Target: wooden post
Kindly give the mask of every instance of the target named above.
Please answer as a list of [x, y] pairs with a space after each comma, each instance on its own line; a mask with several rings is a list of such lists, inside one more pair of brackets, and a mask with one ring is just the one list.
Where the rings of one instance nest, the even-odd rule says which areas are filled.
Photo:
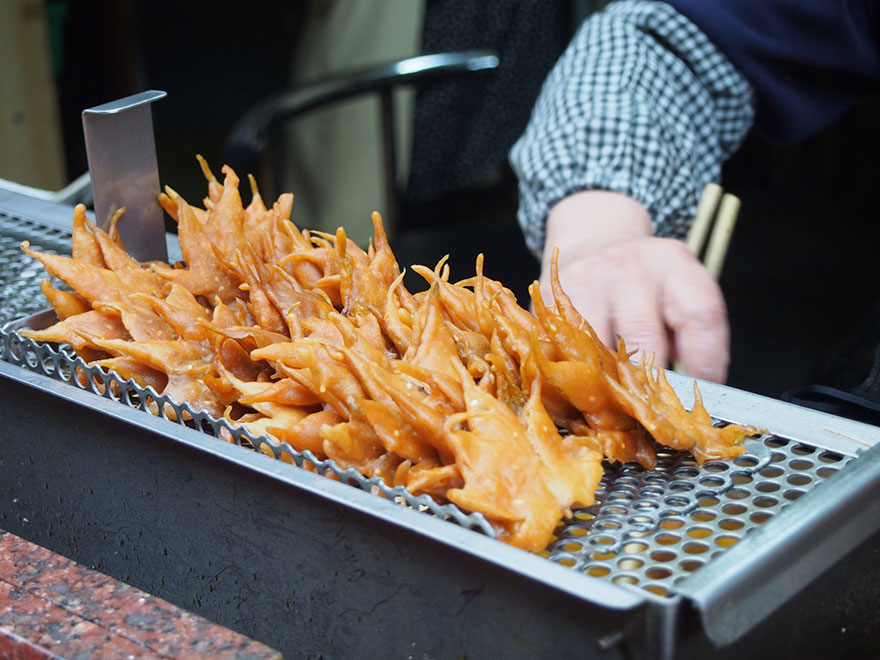
[[3, 0], [0, 4], [0, 131], [0, 177], [21, 184], [48, 190], [59, 190], [67, 183], [65, 171], [57, 92], [52, 72], [46, 8], [43, 0]]

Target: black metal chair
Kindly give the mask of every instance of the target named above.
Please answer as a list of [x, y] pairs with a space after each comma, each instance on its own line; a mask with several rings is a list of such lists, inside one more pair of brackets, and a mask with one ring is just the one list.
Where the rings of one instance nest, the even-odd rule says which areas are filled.
[[377, 128], [381, 133], [383, 178], [389, 206], [382, 215], [389, 230], [395, 228], [399, 207], [393, 92], [400, 87], [419, 87], [438, 80], [492, 70], [498, 66], [499, 60], [494, 52], [484, 49], [420, 55], [363, 69], [346, 72], [305, 86], [276, 93], [260, 101], [244, 114], [234, 127], [226, 141], [224, 148], [224, 160], [239, 172], [253, 172], [261, 182], [267, 199], [281, 192], [284, 150], [276, 147], [278, 142], [275, 138], [284, 124], [304, 115], [354, 97], [375, 94], [380, 99], [380, 124]]

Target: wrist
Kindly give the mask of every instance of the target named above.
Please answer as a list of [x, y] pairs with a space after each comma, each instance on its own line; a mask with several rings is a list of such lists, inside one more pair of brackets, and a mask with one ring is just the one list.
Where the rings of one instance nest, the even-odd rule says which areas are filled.
[[542, 270], [547, 271], [554, 249], [559, 248], [561, 265], [571, 259], [580, 259], [625, 241], [653, 236], [650, 214], [644, 206], [634, 199], [623, 194], [604, 190], [585, 190], [573, 194], [558, 202], [551, 210], [547, 220], [546, 240], [542, 260]]
[[651, 218], [646, 208], [636, 200], [624, 194], [602, 190], [587, 190], [575, 193], [563, 199], [552, 208], [547, 219], [545, 254], [557, 247], [564, 249], [575, 244], [581, 247], [599, 248], [622, 240], [652, 236]]

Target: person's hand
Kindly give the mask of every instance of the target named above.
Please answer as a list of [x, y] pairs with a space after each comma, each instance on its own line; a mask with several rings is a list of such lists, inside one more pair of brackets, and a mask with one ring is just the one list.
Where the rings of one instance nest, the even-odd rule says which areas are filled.
[[625, 340], [628, 349], [656, 355], [656, 364], [664, 366], [675, 360], [680, 360], [685, 372], [695, 377], [721, 382], [726, 380], [729, 357], [729, 328], [723, 295], [716, 281], [680, 240], [653, 237], [649, 214], [641, 204], [626, 196], [604, 191], [584, 191], [566, 198], [553, 207], [549, 216], [540, 282], [545, 299], [550, 300], [550, 262], [555, 247], [559, 249], [558, 264], [560, 283], [580, 313], [594, 328], [603, 342], [615, 349], [617, 334]]

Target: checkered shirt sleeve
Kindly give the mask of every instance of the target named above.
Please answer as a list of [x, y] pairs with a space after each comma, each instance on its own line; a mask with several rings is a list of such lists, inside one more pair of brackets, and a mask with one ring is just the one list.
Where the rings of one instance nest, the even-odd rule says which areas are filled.
[[510, 160], [519, 181], [519, 219], [530, 249], [539, 255], [544, 245], [546, 216], [556, 203], [579, 190], [600, 189], [623, 193], [641, 202], [651, 214], [655, 236], [684, 237], [705, 184], [720, 179], [721, 163], [737, 149], [753, 124], [754, 91], [742, 75], [693, 23], [666, 3], [640, 0], [619, 0], [586, 20], [546, 80], [526, 130], [510, 151]]

